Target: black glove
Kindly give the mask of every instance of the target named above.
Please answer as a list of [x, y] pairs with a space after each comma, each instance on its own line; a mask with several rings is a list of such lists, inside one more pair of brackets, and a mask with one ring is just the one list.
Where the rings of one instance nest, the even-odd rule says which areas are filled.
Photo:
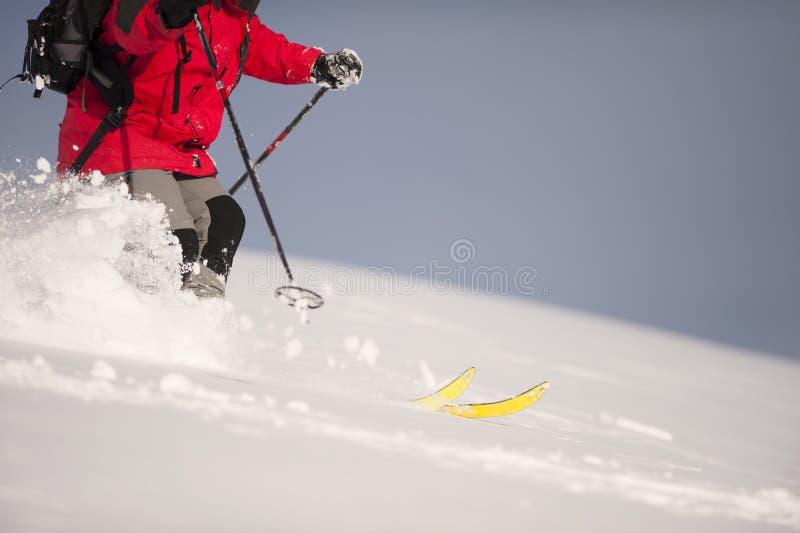
[[166, 27], [171, 29], [180, 28], [189, 23], [192, 19], [192, 13], [207, 2], [207, 0], [160, 0], [159, 4], [159, 8], [161, 15]]
[[333, 53], [324, 53], [317, 59], [312, 68], [311, 73], [311, 77], [312, 81], [324, 87], [335, 89], [344, 89], [360, 82], [362, 73], [363, 66], [359, 57], [354, 50], [347, 49], [343, 49]]

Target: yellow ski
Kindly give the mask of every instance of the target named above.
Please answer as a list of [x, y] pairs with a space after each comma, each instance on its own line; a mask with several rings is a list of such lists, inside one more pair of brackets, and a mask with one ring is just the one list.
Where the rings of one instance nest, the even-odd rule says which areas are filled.
[[472, 381], [475, 373], [475, 368], [471, 367], [445, 386], [433, 393], [424, 397], [412, 401], [412, 404], [423, 409], [433, 411], [437, 411], [446, 406], [453, 401], [465, 391]]
[[499, 402], [475, 404], [463, 404], [465, 405], [451, 404], [445, 405], [439, 408], [439, 411], [457, 416], [469, 418], [479, 418], [500, 416], [512, 414], [520, 411], [530, 406], [540, 399], [547, 390], [549, 386], [549, 382], [543, 382], [543, 383], [519, 395]]

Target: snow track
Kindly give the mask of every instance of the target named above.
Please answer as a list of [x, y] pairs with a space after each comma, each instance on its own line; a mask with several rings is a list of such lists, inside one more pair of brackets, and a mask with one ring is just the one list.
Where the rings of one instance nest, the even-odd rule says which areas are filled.
[[[31, 187], [0, 192], [0, 243], [7, 252], [0, 266], [0, 529], [5, 532], [42, 531], [448, 531], [568, 531], [609, 530], [620, 531], [800, 531], [800, 409], [792, 398], [800, 373], [797, 363], [529, 302], [480, 296], [436, 296], [422, 288], [412, 295], [329, 295], [326, 307], [313, 313], [311, 327], [298, 326], [296, 314], [253, 286], [253, 274], [272, 264], [261, 254], [244, 252], [237, 259], [227, 302], [202, 302], [179, 292], [170, 265], [177, 251], [165, 233], [161, 206], [130, 202], [112, 188]], [[474, 364], [478, 369], [465, 401], [483, 401], [510, 396], [546, 379], [553, 383], [548, 394], [530, 410], [503, 419], [472, 421], [418, 411], [404, 403]]]

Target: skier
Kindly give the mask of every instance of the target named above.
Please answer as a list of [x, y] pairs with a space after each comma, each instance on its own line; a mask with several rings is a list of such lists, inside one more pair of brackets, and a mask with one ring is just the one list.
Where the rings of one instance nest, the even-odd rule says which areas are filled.
[[[93, 58], [97, 63], [113, 58], [117, 71], [123, 72], [133, 93], [123, 124], [109, 131], [92, 151], [81, 172], [101, 171], [109, 180], [124, 180], [134, 198], [151, 197], [165, 204], [170, 228], [182, 246], [184, 287], [201, 297], [224, 297], [226, 282], [246, 221], [241, 208], [216, 179], [217, 171], [207, 150], [220, 131], [224, 110], [196, 28], [190, 23], [196, 10], [210, 39], [228, 95], [243, 74], [271, 82], [286, 84], [315, 83], [338, 90], [360, 82], [362, 66], [357, 53], [346, 49], [333, 53], [290, 42], [264, 25], [254, 13], [259, 0], [114, 0], [103, 21], [98, 47], [110, 51], [105, 58], [97, 52]], [[88, 145], [110, 108], [93, 84], [84, 81], [68, 95], [66, 112], [59, 132], [58, 171], [64, 173], [72, 166], [83, 146]]]

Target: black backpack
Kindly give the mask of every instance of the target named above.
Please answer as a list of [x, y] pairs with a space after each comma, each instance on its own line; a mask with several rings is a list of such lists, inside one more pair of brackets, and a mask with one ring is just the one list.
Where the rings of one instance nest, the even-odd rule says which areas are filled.
[[52, 0], [36, 19], [28, 20], [28, 41], [25, 52], [23, 71], [24, 79], [37, 85], [35, 97], [39, 97], [44, 87], [66, 94], [74, 90], [78, 82], [87, 72], [91, 45], [98, 40], [102, 20], [112, 4], [112, 0]]
[[136, 57], [132, 57], [127, 65], [119, 66], [113, 55], [122, 49], [99, 45], [98, 38], [102, 30], [100, 25], [114, 0], [50, 0], [49, 4], [36, 19], [28, 20], [28, 41], [25, 51], [23, 71], [19, 78], [35, 85], [34, 98], [40, 98], [44, 87], [65, 94], [72, 92], [82, 79], [88, 80], [97, 88], [110, 110], [98, 129], [79, 155], [70, 171], [73, 175], [79, 174], [92, 153], [108, 132], [123, 123], [127, 109], [133, 101], [133, 91], [125, 73]]

